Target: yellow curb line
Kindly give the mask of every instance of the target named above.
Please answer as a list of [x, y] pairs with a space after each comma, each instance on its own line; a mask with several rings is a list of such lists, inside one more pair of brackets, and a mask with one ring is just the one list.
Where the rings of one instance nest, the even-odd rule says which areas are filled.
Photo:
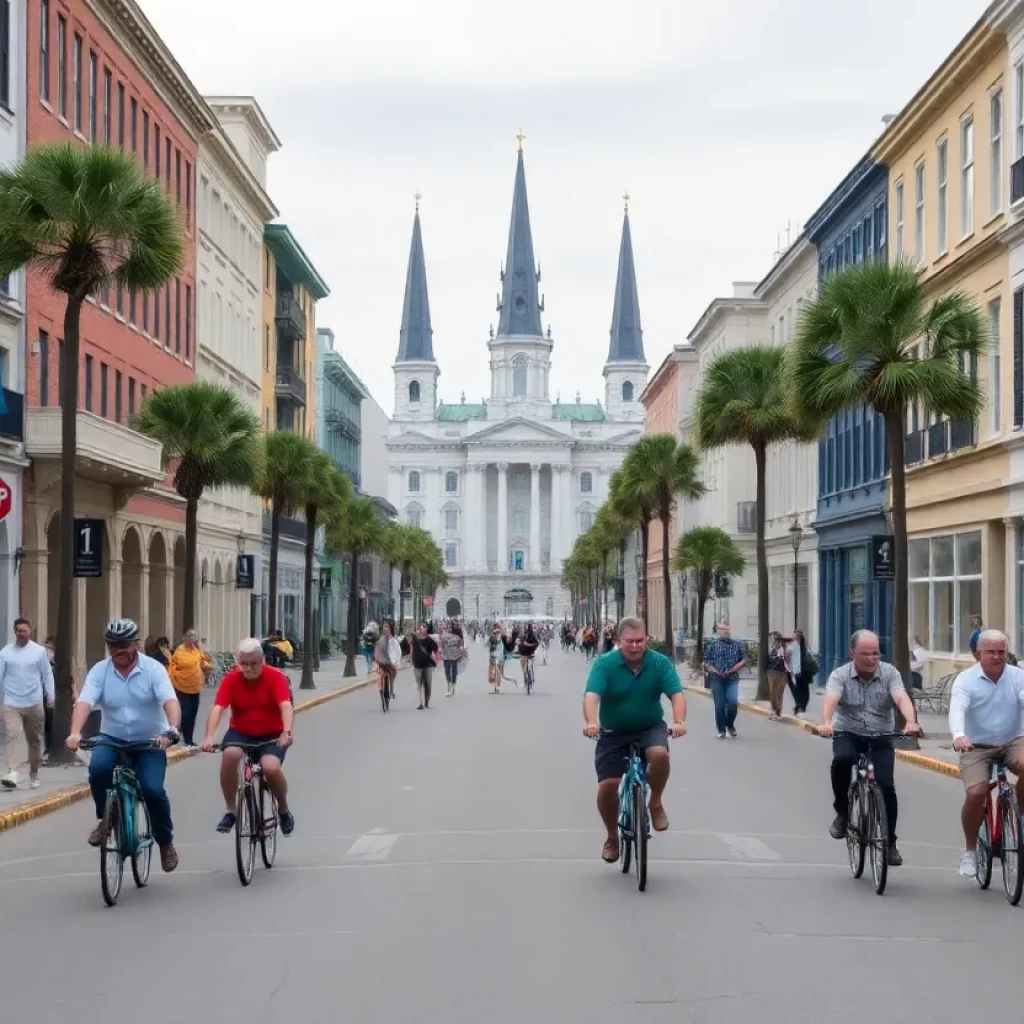
[[[0, 815], [0, 832], [7, 831], [38, 818], [81, 801], [91, 793], [87, 783], [79, 783], [72, 786], [64, 788], [35, 801], [31, 801]], [[309, 699], [295, 705], [295, 713], [300, 713], [320, 706], [375, 683], [377, 676], [371, 676], [336, 690]], [[167, 752], [168, 765], [189, 759], [189, 750], [179, 747]]]
[[[961, 777], [959, 766], [915, 752], [896, 749], [895, 754], [897, 759], [940, 774], [959, 779]], [[814, 732], [816, 727], [813, 723], [785, 715], [781, 719], [785, 724], [800, 728], [807, 732]], [[748, 702], [739, 702], [739, 708], [765, 717], [770, 716], [770, 710]], [[685, 691], [711, 698], [711, 692], [707, 688], [683, 684]]]

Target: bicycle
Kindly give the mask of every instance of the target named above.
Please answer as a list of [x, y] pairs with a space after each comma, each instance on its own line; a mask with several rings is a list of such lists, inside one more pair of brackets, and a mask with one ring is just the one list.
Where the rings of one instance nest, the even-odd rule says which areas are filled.
[[1007, 900], [1011, 906], [1018, 906], [1024, 891], [1024, 850], [1021, 843], [1021, 814], [1014, 788], [1008, 783], [1004, 763], [997, 762], [992, 765], [989, 789], [995, 792], [994, 800], [990, 797], [986, 802], [986, 813], [978, 833], [977, 848], [977, 881], [980, 888], [985, 891], [990, 886], [994, 856], [1001, 860], [1004, 889]]
[[378, 685], [382, 708], [383, 713], [388, 712], [390, 701], [390, 687], [391, 687], [389, 670], [383, 666], [378, 665]]
[[[117, 753], [111, 785], [107, 791], [102, 820], [100, 851], [100, 871], [101, 889], [105, 903], [111, 907], [116, 906], [122, 889], [124, 861], [130, 858], [133, 878], [138, 888], [145, 887], [149, 881], [153, 844], [150, 815], [134, 768], [129, 759], [131, 753], [158, 747], [154, 740], [133, 743], [119, 744], [99, 736], [79, 741], [79, 749], [92, 750], [100, 746], [112, 747]], [[174, 743], [178, 739], [178, 733], [173, 729], [167, 735]]]
[[534, 678], [533, 657], [524, 659], [523, 672], [524, 684], [527, 696], [531, 694], [534, 682]]

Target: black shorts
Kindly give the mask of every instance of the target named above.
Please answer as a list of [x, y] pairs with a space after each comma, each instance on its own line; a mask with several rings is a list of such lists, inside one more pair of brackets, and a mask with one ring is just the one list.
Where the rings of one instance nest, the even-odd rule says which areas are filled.
[[630, 731], [603, 733], [598, 737], [595, 755], [595, 766], [599, 782], [622, 777], [626, 771], [631, 747], [634, 742], [639, 744], [644, 753], [651, 747], [660, 747], [668, 749], [668, 726], [663, 720], [643, 729]]
[[[280, 738], [280, 732], [262, 736], [247, 736], [234, 729], [229, 728], [225, 733], [221, 741], [221, 748], [232, 746], [246, 748], [251, 747]], [[274, 756], [283, 764], [287, 749], [275, 744], [263, 747], [260, 752], [260, 756]]]

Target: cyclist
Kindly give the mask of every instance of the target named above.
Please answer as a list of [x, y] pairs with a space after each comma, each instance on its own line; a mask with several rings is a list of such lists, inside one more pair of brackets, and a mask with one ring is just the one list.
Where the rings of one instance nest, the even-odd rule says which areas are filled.
[[503, 666], [505, 658], [505, 643], [500, 624], [496, 622], [492, 627], [491, 633], [487, 640], [488, 658], [488, 683], [494, 687], [494, 693], [498, 693], [503, 674]]
[[526, 669], [529, 662], [533, 660], [540, 641], [535, 631], [532, 623], [527, 623], [523, 633], [518, 639], [518, 650], [521, 668], [525, 682]]
[[112, 784], [116, 758], [114, 746], [153, 740], [155, 748], [131, 751], [137, 779], [150, 813], [153, 837], [159, 847], [162, 870], [169, 873], [178, 866], [178, 856], [174, 847], [170, 804], [164, 785], [167, 761], [165, 748], [178, 740], [181, 711], [166, 669], [159, 661], [138, 652], [139, 628], [132, 619], [120, 618], [107, 623], [105, 634], [109, 657], [93, 666], [89, 671], [74, 709], [66, 745], [72, 751], [78, 750], [83, 727], [95, 706], [103, 711], [99, 736], [110, 744], [95, 747], [89, 765], [89, 781], [98, 821], [88, 838], [89, 845], [97, 847], [103, 842], [102, 819], [108, 789]]
[[673, 708], [671, 734], [676, 739], [686, 732], [686, 703], [679, 677], [670, 659], [660, 653], [647, 650], [646, 630], [641, 619], [626, 617], [619, 624], [620, 647], [596, 659], [590, 670], [583, 705], [585, 735], [598, 740], [595, 756], [598, 783], [597, 806], [607, 832], [601, 856], [608, 863], [615, 863], [619, 857], [618, 814], [618, 788], [626, 770], [631, 744], [639, 743], [645, 754], [650, 795], [651, 824], [657, 832], [667, 830], [670, 823], [661, 800], [669, 777], [668, 728], [664, 720], [661, 698], [667, 695]]
[[960, 770], [966, 791], [961, 817], [965, 840], [965, 848], [960, 867], [960, 875], [973, 878], [977, 873], [977, 835], [986, 810], [992, 764], [1000, 761], [1017, 777], [1016, 788], [1019, 805], [1024, 806], [1024, 735], [1021, 728], [1021, 710], [1024, 705], [1024, 669], [1007, 664], [1007, 637], [997, 630], [984, 630], [978, 636], [975, 647], [976, 663], [960, 673], [954, 682], [950, 698], [949, 723], [954, 749], [960, 752]]
[[837, 840], [845, 839], [848, 822], [848, 800], [853, 771], [862, 753], [871, 752], [877, 781], [883, 795], [889, 832], [888, 865], [900, 866], [903, 860], [896, 846], [897, 798], [894, 782], [895, 755], [891, 735], [894, 729], [893, 704], [900, 710], [906, 721], [905, 732], [912, 735], [920, 733], [913, 704], [906, 692], [900, 673], [893, 665], [881, 661], [879, 638], [867, 629], [853, 632], [850, 642], [851, 661], [832, 672], [827, 683], [819, 734], [830, 738], [837, 730], [845, 734], [833, 737], [833, 756], [831, 778], [836, 816], [830, 828], [830, 835]]
[[221, 742], [222, 753], [220, 782], [227, 809], [217, 826], [217, 832], [229, 833], [236, 823], [235, 806], [240, 767], [245, 748], [276, 741], [262, 750], [260, 761], [264, 779], [277, 801], [282, 834], [288, 836], [294, 831], [295, 819], [288, 805], [288, 787], [282, 768], [287, 749], [292, 743], [293, 708], [287, 675], [280, 670], [265, 664], [262, 643], [257, 637], [242, 640], [236, 654], [236, 667], [225, 674], [221, 681], [207, 721], [203, 750], [210, 753], [214, 746], [214, 736], [224, 708], [230, 708], [229, 726]]

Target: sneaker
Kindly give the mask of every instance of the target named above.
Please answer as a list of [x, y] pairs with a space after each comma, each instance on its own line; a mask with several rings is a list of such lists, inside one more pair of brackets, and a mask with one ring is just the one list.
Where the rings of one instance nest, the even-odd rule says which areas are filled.
[[728, 735], [732, 738], [737, 738], [737, 730], [733, 727], [729, 727], [728, 731]]
[[34, 790], [40, 788], [41, 784], [40, 779], [36, 776], [31, 776], [29, 783], [29, 788]]
[[176, 851], [172, 843], [158, 844], [162, 871], [166, 873], [170, 873], [174, 871], [178, 865], [179, 859]]
[[888, 848], [887, 855], [887, 860], [888, 866], [893, 867], [902, 866], [903, 862], [902, 856], [898, 850], [895, 843], [891, 843]]
[[103, 840], [103, 829], [102, 822], [98, 822], [89, 835], [87, 842], [92, 847], [99, 847]]
[[975, 878], [978, 872], [978, 864], [976, 851], [965, 851], [962, 856], [959, 869], [959, 873], [962, 877], [969, 878]]
[[830, 835], [833, 839], [840, 840], [845, 839], [847, 832], [847, 819], [843, 816], [837, 814], [829, 830]]
[[720, 739], [725, 739], [726, 737], [726, 732], [724, 731], [719, 731], [717, 734], [717, 738]]
[[16, 771], [12, 771], [7, 775], [1, 778], [0, 779], [0, 784], [9, 789], [16, 789], [20, 781], [20, 777]]
[[295, 820], [291, 811], [283, 811], [280, 815], [280, 824], [282, 833], [286, 836], [291, 835], [295, 827]]
[[232, 812], [226, 812], [220, 821], [217, 826], [217, 832], [224, 834], [230, 833], [234, 827], [236, 822], [236, 815]]

